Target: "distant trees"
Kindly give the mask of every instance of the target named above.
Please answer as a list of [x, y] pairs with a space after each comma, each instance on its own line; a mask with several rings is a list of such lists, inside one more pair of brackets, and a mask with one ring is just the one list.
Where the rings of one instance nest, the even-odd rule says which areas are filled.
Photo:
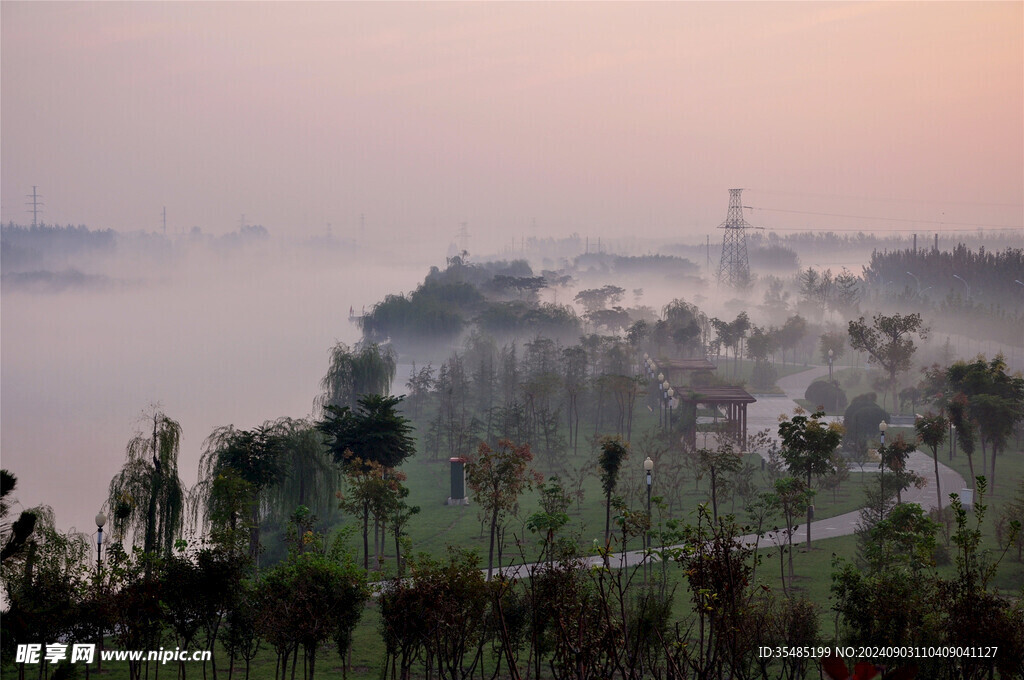
[[964, 286], [951, 275], [956, 274], [971, 283], [972, 304], [999, 305], [1019, 297], [1019, 287], [1014, 281], [1024, 269], [1024, 248], [1010, 247], [1000, 250], [989, 250], [984, 247], [974, 250], [961, 243], [949, 250], [938, 250], [931, 248], [908, 249], [904, 248], [877, 250], [873, 251], [869, 263], [864, 269], [865, 280], [872, 286], [880, 286], [882, 281], [909, 282], [908, 271], [917, 276], [922, 290], [934, 289], [933, 295], [941, 299], [949, 294], [960, 297], [957, 307], [965, 307], [966, 298]]
[[621, 300], [626, 290], [618, 286], [608, 284], [600, 288], [581, 290], [576, 295], [574, 300], [583, 306], [586, 312], [590, 313], [605, 309], [610, 305], [613, 305]]
[[860, 290], [861, 280], [844, 267], [839, 274], [834, 276], [830, 268], [820, 272], [810, 267], [799, 273], [797, 280], [799, 291], [806, 306], [816, 310], [818, 319], [828, 309], [833, 309], [844, 314], [850, 314], [856, 311], [861, 294]]
[[804, 318], [797, 314], [786, 319], [783, 325], [777, 332], [777, 341], [779, 346], [783, 352], [783, 363], [785, 363], [785, 352], [788, 348], [793, 350], [793, 362], [796, 363], [796, 349], [800, 342], [807, 333], [807, 324]]
[[778, 333], [773, 329], [766, 330], [757, 326], [753, 326], [747, 342], [747, 354], [755, 363], [751, 380], [753, 387], [760, 389], [767, 389], [773, 386], [777, 378], [776, 370], [768, 363], [768, 356], [774, 352], [778, 343]]
[[330, 365], [327, 373], [321, 381], [322, 394], [317, 398], [316, 405], [319, 409], [325, 409], [330, 406], [355, 408], [360, 397], [369, 394], [384, 395], [389, 394], [396, 370], [396, 355], [393, 348], [372, 343], [353, 350], [343, 343], [338, 343], [330, 350]]
[[710, 323], [715, 331], [719, 342], [727, 348], [732, 347], [734, 356], [734, 373], [736, 372], [738, 363], [738, 356], [741, 350], [744, 339], [751, 325], [748, 315], [741, 311], [733, 321], [728, 322], [715, 318], [711, 319]]
[[[666, 326], [665, 331], [675, 346], [678, 354], [688, 357], [695, 356], [704, 357], [711, 323], [703, 312], [695, 305], [678, 298], [673, 300], [663, 308], [662, 312]], [[735, 333], [745, 332], [744, 322], [738, 318], [729, 330]]]
[[848, 330], [851, 348], [869, 353], [869, 361], [878, 365], [888, 374], [888, 385], [891, 390], [893, 409], [897, 408], [898, 375], [910, 369], [912, 357], [916, 349], [912, 336], [916, 334], [921, 339], [927, 338], [928, 329], [924, 327], [920, 314], [914, 313], [904, 316], [898, 313], [891, 316], [877, 314], [873, 317], [872, 324], [868, 325], [863, 317], [849, 323]]

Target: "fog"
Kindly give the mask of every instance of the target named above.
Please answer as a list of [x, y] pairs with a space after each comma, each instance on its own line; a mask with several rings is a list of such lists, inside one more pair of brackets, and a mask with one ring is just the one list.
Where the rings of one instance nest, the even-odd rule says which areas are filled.
[[[385, 253], [360, 251], [319, 252], [309, 247], [280, 249], [263, 243], [256, 249], [219, 255], [197, 246], [161, 265], [150, 262], [146, 273], [133, 261], [118, 257], [103, 262], [116, 276], [102, 288], [54, 293], [4, 289], [2, 324], [2, 463], [19, 477], [17, 496], [23, 505], [52, 504], [60, 526], [87, 528], [106, 497], [107, 486], [124, 461], [124, 450], [144, 409], [154, 402], [183, 426], [180, 469], [185, 484], [194, 484], [202, 441], [216, 426], [232, 424], [245, 429], [279, 416], [303, 417], [310, 412], [334, 342], [355, 343], [360, 332], [348, 318], [349, 307], [359, 310], [389, 293], [412, 289], [426, 272], [428, 252], [399, 263]], [[443, 251], [429, 264], [443, 263]]]
[[[59, 527], [90, 527], [142, 412], [155, 402], [183, 427], [180, 473], [191, 485], [203, 439], [217, 425], [253, 426], [273, 417], [308, 415], [332, 345], [360, 338], [347, 313], [417, 286], [432, 265], [444, 268], [453, 240], [472, 257], [527, 258], [535, 272], [561, 269], [582, 253], [663, 254], [689, 258], [695, 270], [679, 279], [591, 270], [576, 273], [570, 286], [541, 291], [542, 299], [565, 305], [580, 288], [613, 284], [627, 289], [622, 306], [652, 309], [679, 297], [722, 319], [748, 308], [755, 323], [783, 323], [759, 309], [765, 291], [761, 284], [742, 294], [713, 287], [730, 188], [742, 187], [749, 222], [782, 234], [815, 231], [892, 233], [894, 248], [907, 248], [912, 230], [943, 235], [942, 250], [957, 245], [952, 232], [987, 228], [1020, 247], [1024, 198], [1022, 3], [50, 3], [0, 2], [0, 80], [2, 84], [0, 222], [68, 224], [116, 230], [116, 248], [35, 253], [4, 244], [0, 362], [0, 445], [4, 466], [18, 475], [20, 502], [53, 504]], [[860, 273], [877, 241], [799, 253], [799, 265]], [[961, 285], [948, 277], [929, 286], [935, 306]], [[986, 329], [974, 325], [960, 355], [983, 351]], [[269, 237], [250, 238], [238, 227], [267, 224]], [[905, 296], [906, 310], [923, 302], [920, 287]], [[772, 272], [792, 285], [796, 264]], [[1015, 313], [1017, 289], [1008, 290], [1003, 308]], [[914, 282], [887, 281], [892, 295]]]
[[[193, 485], [204, 438], [216, 427], [231, 424], [248, 429], [272, 418], [309, 416], [328, 364], [328, 351], [337, 341], [355, 345], [362, 333], [348, 313], [368, 310], [387, 295], [413, 291], [433, 265], [443, 269], [454, 244], [326, 237], [302, 242], [250, 230], [225, 237], [117, 234], [114, 247], [92, 251], [51, 249], [26, 254], [5, 241], [2, 327], [0, 439], [4, 466], [19, 476], [18, 498], [23, 505], [50, 504], [60, 527], [88, 528], [105, 500], [108, 484], [123, 464], [125, 448], [145, 410], [156, 404], [183, 427], [179, 472], [187, 485]], [[842, 249], [805, 247], [789, 269], [755, 268], [755, 284], [743, 292], [714, 284], [721, 246], [623, 239], [592, 246], [573, 237], [520, 243], [520, 248], [468, 260], [525, 258], [538, 276], [542, 270], [572, 271], [570, 282], [540, 290], [540, 301], [571, 305], [578, 290], [612, 284], [626, 289], [620, 304], [635, 318], [659, 315], [664, 305], [677, 297], [698, 305], [705, 314], [727, 320], [746, 310], [754, 324], [780, 326], [788, 315], [799, 312], [816, 328], [845, 334], [846, 316], [798, 301], [795, 293], [797, 268], [848, 268], [861, 274], [873, 248], [910, 249], [912, 234], [865, 241]], [[982, 325], [963, 329], [955, 316], [925, 311], [925, 321], [936, 329], [915, 358], [916, 365], [1004, 352], [1013, 370], [1024, 364], [1024, 348]], [[882, 289], [891, 299], [874, 299], [878, 292], [862, 283], [861, 313], [914, 311], [925, 306], [927, 296], [916, 296], [908, 278], [901, 298], [891, 285]], [[393, 390], [402, 394], [410, 362], [442, 362], [460, 341], [437, 345], [399, 345], [399, 372]], [[616, 271], [612, 256], [660, 253], [685, 254], [671, 274], [647, 269]], [[792, 293], [784, 314], [765, 305], [765, 291], [773, 275]], [[1022, 245], [1018, 235], [997, 233], [987, 238], [964, 236], [991, 250]], [[816, 362], [816, 336], [810, 333], [797, 360]], [[957, 293], [960, 282], [943, 274], [947, 284], [932, 302]], [[1024, 295], [1006, 300], [1004, 309], [1019, 316]], [[944, 236], [939, 247], [951, 250], [960, 237]], [[758, 262], [757, 240], [753, 238], [752, 261]], [[584, 323], [584, 332], [609, 332]]]

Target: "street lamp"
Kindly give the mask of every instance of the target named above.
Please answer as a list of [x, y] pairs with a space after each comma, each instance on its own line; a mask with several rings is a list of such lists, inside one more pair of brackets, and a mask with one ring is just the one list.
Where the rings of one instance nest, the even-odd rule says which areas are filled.
[[[103, 528], [107, 520], [106, 515], [101, 511], [95, 516], [94, 520], [97, 527], [97, 567], [96, 576], [97, 592], [101, 586], [101, 566], [103, 535]], [[102, 622], [101, 621], [98, 633], [98, 645], [100, 653], [97, 659], [97, 672], [102, 672], [102, 666], [103, 634]], [[99, 597], [98, 591], [96, 596]]]
[[667, 391], [668, 417], [668, 429], [671, 433], [672, 423], [672, 403], [674, 396], [674, 389], [670, 386]]
[[829, 381], [834, 391], [834, 413], [838, 415], [838, 390], [833, 379], [833, 368], [834, 350], [830, 348], [828, 352], [829, 374]]
[[107, 518], [102, 511], [95, 516], [94, 520], [97, 527], [97, 575], [98, 577], [101, 567], [101, 552], [103, 540], [103, 528], [107, 520]]
[[649, 552], [651, 547], [650, 538], [650, 527], [652, 522], [651, 507], [652, 473], [654, 466], [654, 462], [649, 455], [644, 461], [643, 465], [646, 475], [648, 525], [645, 540], [645, 570], [644, 575], [646, 584], [650, 569], [649, 556]]
[[963, 282], [966, 287], [967, 299], [969, 301], [971, 296], [970, 293], [970, 287], [967, 281], [958, 275], [954, 274], [953, 277]]
[[916, 282], [917, 286], [917, 293], [918, 297], [920, 297], [921, 291], [921, 284], [919, 278], [911, 272], [907, 271], [906, 273], [914, 278]]
[[950, 431], [951, 433], [950, 437], [951, 441], [950, 454], [950, 461], [955, 457], [956, 447], [956, 427], [951, 421], [950, 426]]
[[670, 428], [670, 424], [668, 421], [668, 410], [667, 393], [670, 388], [669, 382], [666, 378], [661, 385], [662, 397], [662, 407], [665, 412], [666, 416], [665, 421], [665, 426]]
[[880, 443], [879, 451], [880, 461], [879, 474], [881, 491], [882, 495], [881, 502], [883, 510], [884, 511], [885, 498], [884, 485], [885, 434], [888, 428], [888, 425], [884, 420], [879, 423]]

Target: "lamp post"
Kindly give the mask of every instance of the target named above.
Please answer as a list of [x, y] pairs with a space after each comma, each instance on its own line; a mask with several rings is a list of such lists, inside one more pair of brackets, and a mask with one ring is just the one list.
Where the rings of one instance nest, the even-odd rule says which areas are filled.
[[950, 441], [951, 439], [950, 455], [949, 457], [951, 461], [955, 457], [956, 447], [956, 427], [951, 421], [950, 426]]
[[670, 386], [667, 391], [668, 418], [668, 429], [671, 433], [672, 425], [672, 404], [674, 397], [674, 389]]
[[662, 398], [662, 407], [665, 413], [665, 425], [666, 429], [670, 428], [670, 423], [668, 418], [669, 414], [668, 407], [667, 394], [670, 387], [668, 380], [667, 379], [661, 384]]
[[665, 375], [661, 372], [659, 372], [657, 378], [657, 388], [659, 392], [659, 425], [664, 427], [663, 413], [664, 409], [663, 399], [660, 392], [664, 389], [662, 385], [665, 380]]
[[921, 284], [919, 278], [914, 274], [908, 271], [906, 273], [914, 278], [917, 286], [917, 296], [920, 297], [921, 293]]
[[830, 348], [828, 352], [829, 378], [829, 382], [834, 390], [834, 413], [837, 414], [838, 410], [838, 390], [836, 387], [833, 377], [833, 370], [834, 350]]
[[[100, 594], [99, 591], [101, 587], [102, 546], [103, 542], [103, 527], [108, 519], [102, 511], [95, 516], [94, 520], [97, 527], [97, 567], [96, 574], [97, 598]], [[103, 641], [103, 637], [102, 618], [99, 625], [98, 640], [99, 655], [97, 657], [97, 672], [101, 672]]]
[[101, 566], [101, 552], [103, 540], [103, 528], [107, 520], [107, 518], [102, 511], [95, 516], [94, 520], [97, 527], [97, 577], [99, 577]]
[[649, 554], [651, 546], [650, 539], [650, 527], [652, 522], [651, 507], [652, 473], [654, 465], [653, 459], [649, 455], [644, 461], [643, 465], [646, 475], [648, 525], [645, 540], [645, 554], [644, 558], [645, 562], [644, 580], [646, 586], [648, 578], [650, 569]]
[[880, 461], [880, 466], [879, 470], [881, 494], [882, 494], [881, 500], [882, 514], [884, 514], [885, 497], [884, 486], [884, 470], [885, 448], [885, 434], [888, 428], [888, 425], [884, 420], [879, 423], [880, 443], [879, 451]]
[[966, 287], [967, 299], [969, 301], [971, 296], [970, 293], [970, 287], [967, 281], [958, 275], [954, 274], [953, 277], [963, 282]]

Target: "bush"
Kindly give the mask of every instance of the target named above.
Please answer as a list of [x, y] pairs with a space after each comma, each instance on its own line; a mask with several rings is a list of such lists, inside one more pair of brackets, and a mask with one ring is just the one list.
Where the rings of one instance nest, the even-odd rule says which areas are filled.
[[827, 381], [815, 381], [810, 384], [805, 393], [805, 399], [811, 403], [814, 408], [820, 406], [830, 413], [836, 413], [841, 410], [845, 410], [847, 406], [847, 397], [844, 391], [835, 383], [831, 383]]
[[879, 431], [878, 426], [883, 420], [889, 420], [889, 414], [876, 403], [877, 396], [873, 391], [856, 397], [845, 411], [844, 416], [844, 424], [846, 431], [845, 443], [848, 447], [857, 448], [865, 446], [867, 441], [877, 436]]

